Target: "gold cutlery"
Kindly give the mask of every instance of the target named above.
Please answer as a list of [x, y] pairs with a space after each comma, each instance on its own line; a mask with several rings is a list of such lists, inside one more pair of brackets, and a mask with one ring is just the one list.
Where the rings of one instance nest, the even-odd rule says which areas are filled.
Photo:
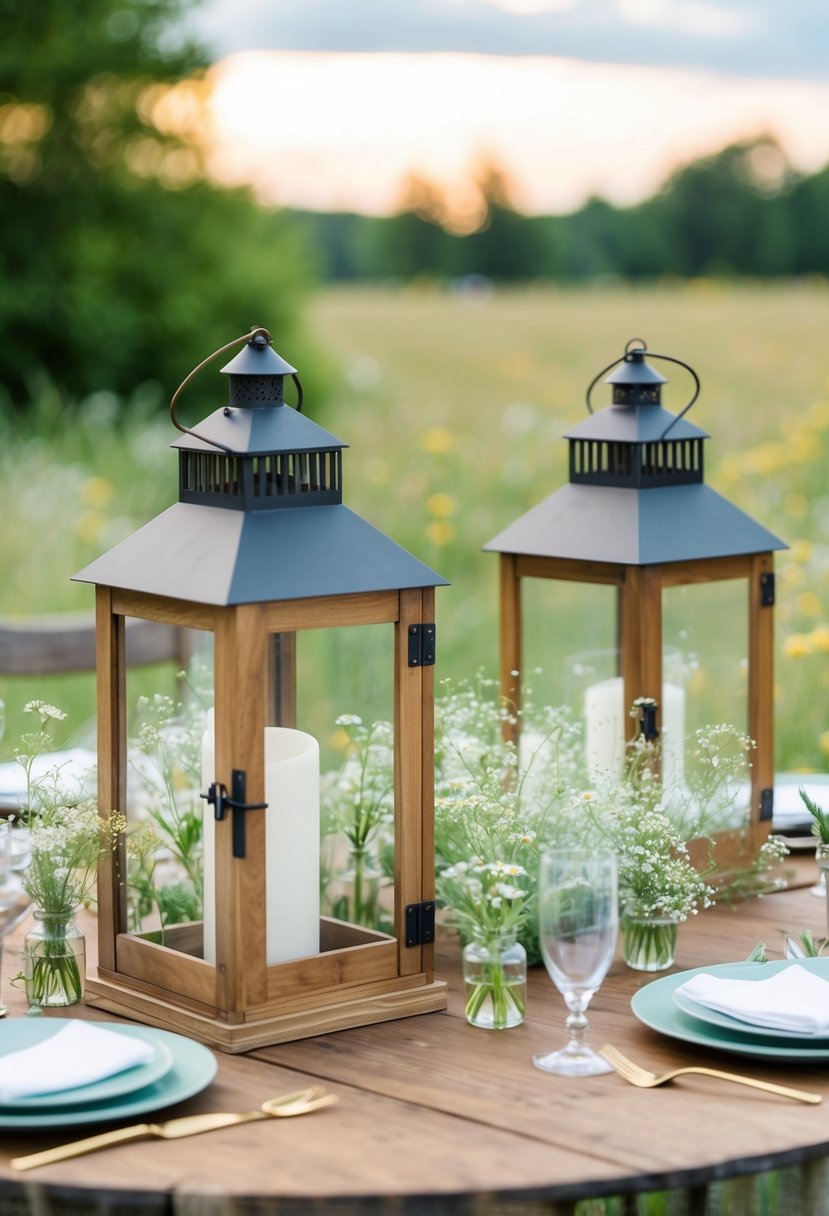
[[798, 1089], [794, 1089], [757, 1079], [700, 1066], [691, 1066], [679, 1068], [657, 1075], [638, 1066], [609, 1044], [605, 1044], [600, 1050], [599, 1054], [612, 1064], [618, 1073], [632, 1084], [644, 1088], [652, 1088], [670, 1081], [679, 1076], [691, 1074], [709, 1076], [745, 1085], [805, 1103], [818, 1104], [822, 1101], [822, 1095]]
[[187, 1116], [157, 1124], [143, 1123], [103, 1133], [30, 1155], [13, 1159], [10, 1164], [17, 1170], [26, 1170], [64, 1160], [118, 1144], [149, 1138], [178, 1139], [222, 1128], [269, 1118], [287, 1118], [301, 1115], [338, 1103], [336, 1095], [327, 1093], [321, 1085], [311, 1087], [266, 1100], [258, 1110], [234, 1113], [211, 1113]]

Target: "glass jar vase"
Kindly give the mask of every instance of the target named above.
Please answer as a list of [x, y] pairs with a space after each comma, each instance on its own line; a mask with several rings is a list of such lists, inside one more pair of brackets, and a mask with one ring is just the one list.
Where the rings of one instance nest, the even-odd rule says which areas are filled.
[[63, 1007], [76, 1003], [83, 998], [85, 985], [85, 939], [75, 920], [77, 909], [64, 909], [56, 912], [34, 909], [34, 924], [24, 938], [23, 964], [25, 992], [30, 1005], [36, 1008]]
[[818, 882], [809, 890], [812, 895], [825, 899], [827, 895], [827, 878], [829, 874], [829, 843], [818, 841], [815, 851], [815, 856], [818, 874]]
[[647, 972], [654, 972], [668, 969], [673, 965], [676, 947], [677, 923], [674, 919], [640, 915], [627, 911], [622, 914], [620, 927], [621, 931], [623, 956], [626, 963], [632, 969]]
[[525, 1017], [527, 984], [527, 958], [525, 949], [516, 939], [515, 933], [475, 937], [465, 947], [463, 953], [463, 970], [466, 998], [465, 1010], [467, 1021], [473, 1026], [489, 1029], [505, 1029], [521, 1024]]

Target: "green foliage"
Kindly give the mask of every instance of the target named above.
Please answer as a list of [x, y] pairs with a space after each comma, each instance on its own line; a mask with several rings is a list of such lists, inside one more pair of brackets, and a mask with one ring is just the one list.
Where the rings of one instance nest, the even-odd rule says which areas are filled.
[[353, 216], [304, 216], [301, 223], [319, 251], [319, 269], [327, 278], [450, 278], [481, 274], [497, 282], [549, 279], [565, 281], [620, 277], [635, 280], [666, 276], [736, 275], [765, 277], [829, 272], [829, 239], [823, 219], [829, 206], [829, 168], [811, 178], [797, 176], [772, 138], [762, 137], [736, 144], [676, 171], [653, 197], [632, 207], [618, 208], [600, 198], [591, 198], [578, 212], [564, 216], [526, 217], [514, 208], [502, 172], [488, 165], [477, 182], [482, 213], [469, 232], [454, 229], [447, 203], [435, 185], [417, 178], [409, 181], [397, 215], [382, 220]]
[[124, 394], [149, 381], [161, 381], [169, 395], [193, 364], [255, 323], [267, 325], [292, 362], [302, 364], [290, 329], [308, 272], [284, 217], [258, 209], [248, 192], [215, 189], [201, 180], [201, 118], [206, 86], [197, 73], [206, 63], [202, 52], [177, 34], [191, 0], [89, 0], [80, 19], [74, 5], [16, 5], [4, 0], [7, 15], [0, 53], [0, 219], [5, 237], [0, 255], [0, 323], [5, 337], [0, 355], [0, 382], [15, 405], [24, 405], [46, 378], [65, 396], [84, 395], [102, 388]]
[[811, 832], [823, 846], [829, 846], [829, 813], [819, 806], [801, 786], [799, 790], [799, 795], [812, 819]]

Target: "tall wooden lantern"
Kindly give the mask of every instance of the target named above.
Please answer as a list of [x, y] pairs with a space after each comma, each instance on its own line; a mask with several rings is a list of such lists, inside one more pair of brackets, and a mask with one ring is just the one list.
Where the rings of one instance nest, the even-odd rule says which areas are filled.
[[[646, 343], [634, 338], [623, 355], [596, 377], [587, 393], [589, 416], [566, 433], [569, 446], [569, 482], [507, 527], [484, 547], [500, 554], [500, 660], [502, 696], [518, 708], [521, 704], [524, 639], [521, 586], [529, 579], [557, 580], [615, 588], [614, 636], [607, 643], [615, 668], [581, 694], [587, 742], [607, 767], [621, 766], [625, 742], [637, 727], [629, 712], [636, 698], [650, 698], [658, 704], [651, 730], [671, 735], [671, 714], [684, 737], [683, 693], [665, 680], [664, 604], [674, 590], [725, 581], [732, 592], [731, 615], [743, 620], [746, 653], [732, 656], [741, 674], [744, 721], [737, 724], [757, 743], [751, 759], [750, 830], [723, 831], [718, 842], [718, 862], [725, 864], [741, 851], [757, 849], [770, 831], [773, 799], [773, 552], [785, 543], [704, 484], [704, 433], [684, 417], [699, 393], [699, 381], [692, 369], [670, 356], [649, 356], [680, 364], [694, 377], [694, 395], [678, 416], [661, 405], [661, 386], [667, 381], [646, 359]], [[613, 403], [595, 413], [591, 404], [592, 388], [607, 371]]]
[[[102, 811], [127, 808], [125, 620], [134, 617], [202, 630], [213, 645], [214, 706], [206, 721], [203, 749], [204, 847], [204, 922], [172, 926], [162, 935], [131, 931], [127, 913], [125, 847], [101, 864], [99, 876], [99, 962], [86, 992], [92, 1005], [181, 1032], [229, 1052], [445, 1008], [445, 984], [434, 979], [433, 734], [434, 589], [445, 581], [342, 504], [342, 442], [299, 412], [284, 402], [284, 380], [297, 374], [272, 348], [269, 332], [259, 328], [216, 353], [246, 343], [223, 371], [229, 374], [229, 402], [191, 430], [177, 440], [181, 500], [75, 576], [96, 586], [98, 698], [98, 795]], [[389, 640], [394, 730], [394, 859], [393, 930], [385, 932], [319, 916], [319, 776], [316, 741], [295, 727], [297, 684], [307, 693], [296, 658], [304, 631], [377, 626]]]

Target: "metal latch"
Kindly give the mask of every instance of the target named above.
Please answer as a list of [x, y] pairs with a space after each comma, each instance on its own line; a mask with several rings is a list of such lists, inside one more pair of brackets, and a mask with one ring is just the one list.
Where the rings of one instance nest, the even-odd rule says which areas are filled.
[[773, 816], [774, 800], [774, 792], [773, 788], [765, 788], [760, 791], [760, 822], [766, 822], [772, 820]]
[[408, 627], [408, 667], [414, 667], [435, 666], [436, 644], [436, 627], [434, 623], [426, 624], [413, 624]]
[[267, 803], [253, 804], [246, 803], [246, 771], [233, 769], [232, 774], [232, 792], [230, 797], [223, 783], [213, 783], [209, 786], [208, 793], [199, 795], [214, 807], [215, 820], [223, 820], [228, 810], [233, 811], [232, 830], [232, 856], [239, 858], [244, 858], [246, 850], [245, 813], [252, 810], [267, 809]]
[[766, 607], [774, 606], [775, 602], [775, 576], [774, 572], [762, 572], [760, 576], [760, 600], [761, 606]]
[[407, 905], [405, 909], [405, 946], [410, 947], [433, 943], [435, 939], [435, 917], [436, 905], [434, 900]]

